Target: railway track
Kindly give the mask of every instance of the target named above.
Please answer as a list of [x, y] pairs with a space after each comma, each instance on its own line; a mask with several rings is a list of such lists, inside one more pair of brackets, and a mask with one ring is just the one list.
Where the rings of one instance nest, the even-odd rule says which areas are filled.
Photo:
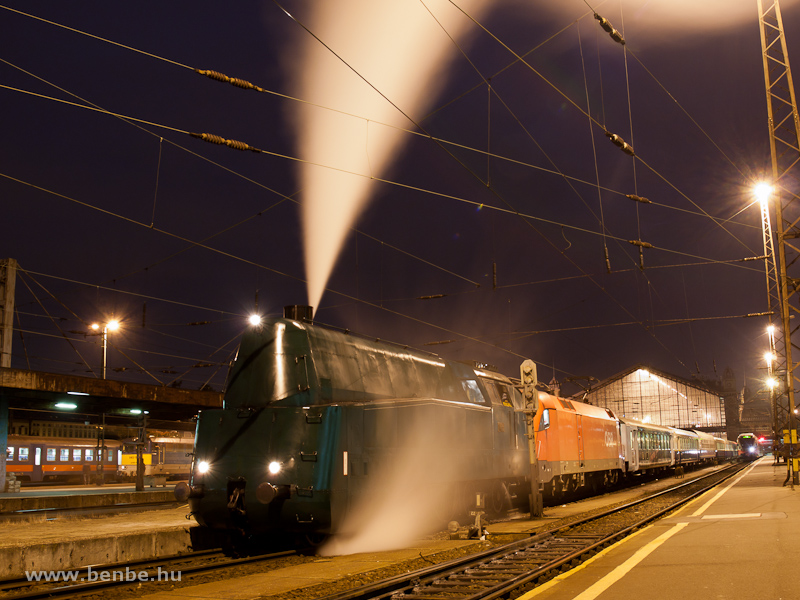
[[735, 475], [749, 465], [736, 464], [651, 495], [645, 498], [572, 522], [557, 529], [476, 554], [443, 563], [347, 591], [317, 598], [317, 600], [491, 600], [517, 596], [580, 564], [598, 552]]
[[206, 574], [229, 568], [257, 563], [268, 563], [280, 558], [297, 554], [294, 550], [241, 558], [232, 558], [217, 550], [208, 550], [153, 559], [91, 566], [62, 571], [58, 580], [31, 580], [27, 577], [0, 579], [0, 597], [4, 600], [31, 600], [45, 598], [67, 598], [121, 587], [166, 583], [177, 581], [172, 574], [179, 573], [179, 581], [186, 577]]

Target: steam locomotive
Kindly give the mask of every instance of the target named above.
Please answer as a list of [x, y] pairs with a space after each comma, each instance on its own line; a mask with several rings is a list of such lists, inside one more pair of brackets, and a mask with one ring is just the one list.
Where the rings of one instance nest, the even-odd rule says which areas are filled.
[[267, 320], [245, 333], [228, 380], [222, 409], [202, 410], [197, 423], [191, 479], [175, 487], [176, 498], [188, 502], [199, 525], [231, 531], [301, 535], [346, 533], [359, 527], [353, 517], [364, 517], [382, 505], [394, 503], [398, 514], [418, 502], [413, 516], [441, 523], [478, 508], [492, 516], [514, 509], [528, 511], [531, 482], [531, 429], [536, 429], [539, 482], [546, 496], [556, 500], [581, 488], [602, 488], [634, 474], [724, 458], [725, 447], [716, 455], [712, 437], [618, 418], [610, 411], [536, 391], [527, 401], [510, 379], [481, 365], [467, 364], [312, 324], [310, 307], [287, 307], [284, 317]]

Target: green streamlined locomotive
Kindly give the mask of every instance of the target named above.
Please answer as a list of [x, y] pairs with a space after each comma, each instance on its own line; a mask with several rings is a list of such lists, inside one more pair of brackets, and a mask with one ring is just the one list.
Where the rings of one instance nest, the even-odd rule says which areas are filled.
[[430, 513], [415, 518], [436, 519], [438, 524], [469, 514], [479, 500], [485, 513], [501, 513], [513, 507], [527, 511], [530, 468], [523, 398], [508, 378], [489, 370], [311, 324], [309, 307], [287, 307], [284, 318], [269, 319], [245, 333], [227, 383], [223, 409], [203, 410], [198, 419], [191, 480], [175, 488], [178, 499], [189, 499], [192, 513], [202, 526], [253, 533], [328, 534], [357, 527], [350, 518], [363, 516], [387, 501], [430, 508]]

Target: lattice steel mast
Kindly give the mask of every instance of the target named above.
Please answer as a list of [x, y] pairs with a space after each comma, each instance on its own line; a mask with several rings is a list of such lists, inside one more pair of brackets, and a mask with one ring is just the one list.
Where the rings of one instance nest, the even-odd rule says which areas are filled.
[[791, 480], [793, 485], [798, 483], [798, 458], [795, 451], [798, 442], [795, 411], [795, 387], [799, 385], [798, 365], [793, 362], [792, 351], [795, 346], [791, 339], [800, 325], [800, 318], [795, 318], [796, 325], [793, 332], [791, 319], [799, 314], [798, 289], [800, 281], [800, 198], [797, 194], [800, 168], [800, 126], [781, 13], [778, 0], [757, 0], [767, 101], [772, 167], [772, 181], [776, 210], [776, 228], [778, 252], [780, 326], [775, 328], [776, 374], [781, 380], [777, 391], [775, 419], [791, 458], [787, 463], [788, 468], [787, 481]]

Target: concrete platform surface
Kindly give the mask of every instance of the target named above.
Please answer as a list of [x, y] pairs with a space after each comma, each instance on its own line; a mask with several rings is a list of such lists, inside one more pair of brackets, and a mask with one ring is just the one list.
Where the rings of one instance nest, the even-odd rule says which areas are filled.
[[3, 523], [0, 538], [0, 577], [18, 576], [27, 571], [39, 571], [62, 570], [92, 564], [101, 564], [168, 555], [189, 551], [191, 543], [190, 530], [197, 523], [184, 517], [189, 511], [188, 505], [177, 508], [78, 520], [70, 519], [28, 523]]
[[771, 455], [758, 460], [723, 487], [704, 494], [670, 517], [657, 522], [602, 552], [579, 567], [518, 598], [523, 600], [627, 600], [631, 598], [713, 600], [736, 600], [744, 598], [794, 599], [800, 597], [794, 572], [800, 559], [800, 487], [781, 486], [787, 474], [786, 464], [774, 465]]
[[7, 513], [25, 510], [76, 508], [107, 506], [118, 504], [161, 502], [174, 500], [173, 490], [174, 481], [165, 487], [159, 488], [146, 487], [143, 491], [137, 492], [132, 484], [114, 484], [99, 486], [90, 485], [84, 486], [35, 487], [23, 488], [20, 492], [8, 493], [0, 493], [0, 513]]

